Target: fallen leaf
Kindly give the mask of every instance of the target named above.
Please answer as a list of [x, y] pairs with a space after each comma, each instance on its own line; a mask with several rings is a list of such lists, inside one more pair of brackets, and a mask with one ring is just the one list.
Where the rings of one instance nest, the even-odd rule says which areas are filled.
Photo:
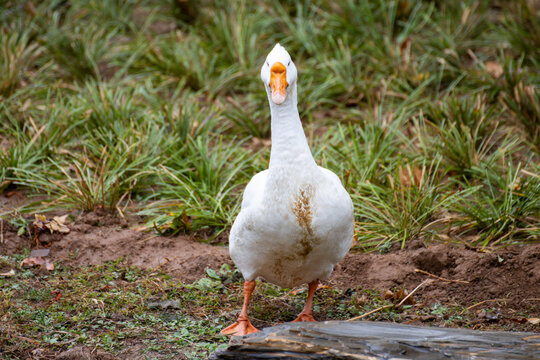
[[55, 268], [54, 264], [50, 262], [47, 260], [45, 260], [45, 266], [46, 270], [51, 271], [53, 271]]
[[516, 323], [522, 324], [526, 323], [528, 319], [521, 317], [519, 318], [510, 318], [510, 320]]
[[15, 275], [16, 273], [14, 269], [12, 269], [8, 272], [4, 273], [0, 273], [0, 276], [10, 277]]
[[503, 73], [503, 69], [502, 65], [494, 61], [486, 61], [484, 64], [486, 70], [489, 74], [495, 78], [499, 78]]
[[44, 258], [40, 256], [35, 256], [37, 257], [30, 257], [26, 258], [21, 261], [20, 266], [25, 267], [42, 266], [45, 264], [45, 260]]
[[395, 292], [393, 299], [397, 302], [400, 302], [406, 298], [408, 299], [405, 300], [403, 304], [406, 305], [413, 305], [416, 303], [412, 296], [407, 298], [409, 294], [408, 293], [405, 289], [399, 289], [399, 290]]
[[386, 290], [383, 295], [383, 299], [390, 299], [394, 298], [394, 293], [392, 291], [388, 290]]
[[289, 294], [295, 296], [305, 291], [304, 287], [299, 289], [291, 290]]
[[317, 289], [332, 289], [332, 287], [328, 285], [322, 284], [318, 284]]
[[526, 320], [528, 321], [527, 322], [531, 324], [536, 325], [540, 324], [540, 318], [530, 318]]
[[35, 220], [33, 223], [34, 226], [39, 229], [43, 230], [45, 227], [46, 217], [43, 215], [35, 214]]
[[46, 259], [40, 256], [36, 256], [34, 257], [30, 257], [26, 258], [21, 261], [20, 266], [24, 267], [28, 267], [39, 266], [44, 267], [46, 270], [51, 271], [55, 269], [54, 264], [51, 263]]
[[62, 216], [57, 216], [53, 217], [53, 219], [48, 222], [45, 223], [45, 225], [51, 232], [51, 233], [55, 232], [64, 233], [68, 233], [71, 231], [70, 230], [65, 224], [67, 218], [67, 214]]

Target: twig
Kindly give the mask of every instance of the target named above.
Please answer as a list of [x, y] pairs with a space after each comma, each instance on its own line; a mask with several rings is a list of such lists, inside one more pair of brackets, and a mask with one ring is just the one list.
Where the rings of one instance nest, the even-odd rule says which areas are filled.
[[116, 207], [116, 209], [126, 224], [128, 223], [128, 222], [123, 213], [121, 209], [120, 208], [120, 204], [122, 200], [123, 202], [124, 197], [130, 192], [126, 191], [121, 197], [118, 201], [115, 207]]
[[415, 292], [421, 287], [427, 283], [434, 281], [430, 279], [426, 279], [422, 282], [414, 289], [404, 298], [397, 305], [393, 304], [383, 306], [373, 310], [364, 314], [347, 320], [348, 321], [353, 321], [361, 319], [367, 316], [384, 309], [391, 308], [396, 308], [400, 306]]
[[473, 308], [481, 305], [488, 302], [499, 301], [503, 301], [506, 299], [487, 299], [489, 300], [485, 300], [471, 306], [467, 308], [460, 313], [460, 315]]
[[428, 279], [426, 279], [421, 283], [414, 289], [404, 298], [401, 300], [402, 301], [395, 306], [398, 307], [402, 305], [412, 294], [422, 286], [427, 283], [430, 283], [434, 280]]
[[35, 344], [40, 344], [42, 343], [38, 341], [30, 338], [18, 335], [13, 335], [16, 337], [22, 340]]
[[72, 339], [61, 342], [55, 343], [55, 345], [66, 345], [73, 342], [77, 341], [82, 336], [78, 335]]
[[415, 269], [414, 271], [418, 273], [421, 273], [429, 276], [442, 281], [451, 282], [461, 283], [465, 284], [469, 284], [470, 283], [469, 281], [459, 280], [453, 280], [440, 277], [436, 275], [432, 274], [420, 269]]
[[539, 175], [528, 171], [523, 169], [521, 169], [521, 172], [529, 176], [535, 177], [536, 178], [540, 178], [540, 176]]
[[353, 321], [361, 319], [367, 316], [384, 309], [394, 307], [394, 304], [390, 304], [392, 305], [387, 305], [380, 307], [362, 315], [346, 320], [348, 321]]
[[0, 218], [0, 244], [4, 244], [3, 227], [3, 218]]

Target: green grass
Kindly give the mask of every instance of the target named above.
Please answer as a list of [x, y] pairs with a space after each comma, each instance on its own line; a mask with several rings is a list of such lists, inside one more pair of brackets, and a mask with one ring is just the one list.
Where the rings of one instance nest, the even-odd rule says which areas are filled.
[[[126, 267], [115, 261], [102, 266], [81, 268], [76, 270], [58, 269], [49, 275], [36, 275], [31, 271], [18, 268], [16, 277], [0, 279], [2, 286], [0, 308], [3, 314], [8, 314], [1, 326], [2, 355], [9, 359], [16, 358], [16, 354], [34, 349], [36, 341], [40, 343], [50, 352], [79, 344], [83, 344], [111, 352], [122, 350], [125, 342], [135, 340], [143, 346], [142, 352], [170, 357], [186, 354], [190, 359], [203, 358], [227, 342], [227, 338], [218, 333], [227, 320], [217, 314], [219, 299], [225, 290], [210, 293], [195, 289], [188, 291], [187, 285], [181, 284], [164, 274], [142, 272], [135, 268]], [[168, 299], [179, 300], [179, 310], [161, 310], [148, 307], [150, 303]], [[2, 265], [16, 266], [17, 259], [2, 257]], [[208, 316], [193, 316], [202, 307], [208, 312]], [[215, 304], [212, 309], [210, 302]]]

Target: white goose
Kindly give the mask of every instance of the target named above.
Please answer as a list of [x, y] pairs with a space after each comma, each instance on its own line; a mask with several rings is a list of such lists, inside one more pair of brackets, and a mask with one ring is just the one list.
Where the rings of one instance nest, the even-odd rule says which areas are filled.
[[343, 258], [351, 246], [353, 235], [353, 207], [351, 199], [336, 175], [328, 169], [317, 166], [310, 151], [301, 123], [297, 107], [297, 70], [286, 49], [278, 43], [269, 54], [261, 70], [261, 77], [268, 95], [271, 113], [271, 136], [272, 144], [269, 168], [255, 175], [245, 189], [240, 212], [231, 229], [229, 247], [231, 257], [244, 276], [244, 303], [236, 323], [221, 331], [225, 334], [244, 335], [258, 331], [249, 321], [247, 312], [249, 300], [255, 285], [255, 279], [260, 276], [270, 282], [288, 288], [305, 283], [309, 284], [308, 296], [305, 307], [295, 321], [314, 321], [312, 314], [312, 301], [319, 280], [327, 279], [331, 274], [335, 264]]

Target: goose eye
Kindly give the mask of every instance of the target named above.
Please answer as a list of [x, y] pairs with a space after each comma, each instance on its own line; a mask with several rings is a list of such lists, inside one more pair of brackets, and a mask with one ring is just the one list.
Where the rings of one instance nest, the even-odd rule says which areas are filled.
[[266, 60], [266, 65], [269, 66], [268, 60], [267, 62]]
[[290, 64], [290, 59], [287, 65], [288, 67]]

